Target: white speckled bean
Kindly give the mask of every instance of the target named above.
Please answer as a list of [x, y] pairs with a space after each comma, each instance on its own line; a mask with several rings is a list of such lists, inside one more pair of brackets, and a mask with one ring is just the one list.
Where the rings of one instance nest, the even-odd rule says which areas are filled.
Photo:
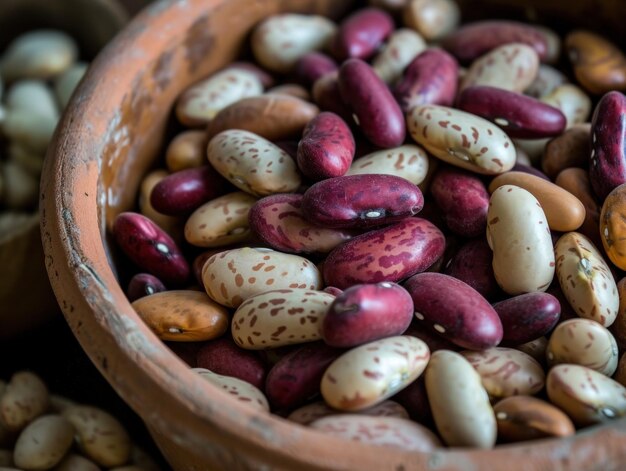
[[619, 357], [617, 342], [610, 331], [597, 322], [589, 319], [569, 319], [557, 325], [550, 337], [547, 347], [546, 356], [549, 366], [564, 363], [578, 364], [592, 369], [611, 377], [617, 368]]
[[271, 142], [253, 133], [247, 131], [232, 129], [220, 133], [214, 136], [209, 143], [207, 151], [208, 160], [219, 173], [240, 189], [255, 196], [264, 196], [277, 193], [295, 192], [301, 184], [301, 178], [295, 162], [287, 153]]
[[[287, 419], [302, 425], [307, 425], [316, 420], [327, 416], [341, 414], [342, 412], [332, 408], [322, 401], [318, 401], [301, 407], [291, 412]], [[372, 407], [358, 411], [358, 415], [365, 415], [377, 417], [392, 417], [408, 419], [409, 415], [405, 408], [396, 402], [390, 400], [386, 400]]]
[[481, 377], [467, 360], [460, 354], [447, 350], [439, 350], [433, 353], [425, 374], [426, 388], [435, 423], [440, 434], [446, 444], [450, 446], [467, 446], [481, 448], [492, 448], [496, 442], [497, 429], [495, 416], [489, 401], [488, 394], [482, 385]]
[[383, 81], [391, 85], [400, 78], [404, 70], [417, 55], [426, 49], [426, 44], [424, 40], [418, 33], [411, 29], [405, 28], [401, 28], [392, 33], [382, 51], [373, 59], [372, 66], [374, 70]]
[[300, 289], [319, 290], [323, 287], [320, 273], [314, 264], [305, 258], [264, 248], [250, 248], [246, 247], [227, 251], [216, 254], [209, 258], [203, 267], [202, 272], [203, 283], [208, 295], [217, 302], [228, 307], [238, 307], [248, 298], [272, 289]]
[[205, 125], [222, 109], [243, 98], [259, 95], [263, 93], [263, 86], [259, 78], [253, 72], [241, 69], [231, 68], [217, 73], [191, 86], [181, 93], [176, 105], [176, 115], [180, 122], [187, 126], [200, 127]]
[[350, 350], [339, 357], [328, 367], [321, 381], [321, 392], [324, 399], [330, 406], [343, 411], [358, 411], [378, 404], [395, 394], [419, 377], [424, 370], [430, 357], [429, 349], [423, 341], [415, 337], [407, 336], [394, 336], [368, 343]]
[[579, 87], [572, 84], [567, 83], [558, 86], [550, 93], [541, 98], [541, 101], [557, 108], [565, 115], [567, 121], [566, 129], [570, 129], [573, 125], [586, 122], [589, 117], [592, 107], [592, 102], [588, 95]]
[[436, 157], [450, 164], [482, 174], [498, 174], [509, 170], [515, 165], [516, 153], [515, 148], [511, 140], [500, 128], [486, 120], [466, 112], [447, 107], [432, 105], [414, 107], [407, 119], [410, 134], [415, 141]]
[[523, 352], [527, 354], [533, 358], [538, 362], [542, 364], [544, 363], [548, 340], [543, 336], [531, 341], [523, 344], [517, 345], [514, 348]]
[[487, 218], [487, 240], [493, 252], [493, 269], [496, 280], [501, 288], [510, 295], [514, 295], [537, 291], [545, 291], [553, 279], [555, 268], [554, 252], [550, 232], [545, 214], [536, 198], [528, 191], [513, 185], [502, 185], [491, 194]]
[[539, 58], [536, 52], [532, 47], [522, 43], [509, 43], [492, 50], [474, 61], [463, 78], [459, 92], [471, 86], [490, 86], [521, 93], [535, 80], [539, 66]]
[[552, 403], [560, 408], [573, 420], [576, 425], [583, 426], [606, 422], [617, 419], [626, 415], [626, 387], [598, 372], [583, 366], [571, 364], [561, 364], [552, 368], [548, 373], [546, 383], [548, 397]]
[[5, 427], [9, 430], [16, 431], [22, 430], [27, 424], [46, 411], [49, 405], [49, 395], [46, 386], [38, 376], [30, 372], [23, 372], [15, 373], [7, 385], [3, 395], [0, 398], [0, 420]]
[[536, 98], [540, 99], [550, 94], [559, 86], [568, 82], [567, 77], [557, 69], [549, 65], [541, 64], [539, 67], [537, 75], [535, 79], [524, 92], [526, 94]]
[[248, 299], [239, 306], [232, 319], [231, 326], [231, 333], [236, 344], [245, 349], [264, 349], [319, 340], [321, 339], [321, 325], [328, 309], [336, 297], [323, 291], [314, 291], [303, 289], [278, 289], [259, 294]]
[[330, 41], [335, 33], [337, 28], [335, 24], [325, 17], [314, 15], [288, 14], [281, 14], [272, 16], [260, 23], [255, 29], [251, 38], [252, 51], [259, 64], [272, 71], [283, 73], [291, 71], [299, 59], [307, 53], [324, 48]]
[[201, 247], [218, 247], [240, 242], [248, 238], [250, 231], [248, 223], [248, 212], [257, 199], [244, 192], [234, 192], [209, 201], [194, 211], [188, 219], [184, 229], [185, 238], [190, 244]]
[[428, 174], [429, 164], [428, 154], [421, 147], [414, 145], [404, 145], [399, 147], [374, 152], [354, 160], [349, 169], [345, 175], [369, 174], [382, 174], [398, 176], [404, 178], [416, 185], [422, 183]]
[[410, 420], [394, 417], [375, 417], [356, 414], [341, 414], [324, 417], [311, 423], [310, 427], [325, 434], [359, 442], [368, 445], [382, 446], [411, 451], [428, 452], [442, 446], [439, 439], [426, 427]]
[[72, 446], [75, 431], [73, 425], [64, 417], [57, 415], [46, 415], [38, 418], [29, 424], [21, 433], [16, 442], [14, 452], [14, 461], [16, 466], [28, 470], [41, 470], [50, 469], [58, 463]]
[[533, 395], [543, 389], [545, 382], [545, 375], [542, 367], [535, 359], [521, 351], [509, 348], [494, 347], [481, 351], [466, 351], [460, 352], [474, 367], [481, 377], [483, 386], [492, 398], [501, 398], [516, 395]]
[[226, 391], [229, 395], [233, 396], [240, 402], [247, 404], [256, 409], [268, 412], [270, 409], [269, 404], [264, 394], [258, 388], [247, 382], [234, 377], [226, 376], [217, 374], [207, 369], [201, 368], [193, 368], [192, 371], [194, 371], [207, 381]]

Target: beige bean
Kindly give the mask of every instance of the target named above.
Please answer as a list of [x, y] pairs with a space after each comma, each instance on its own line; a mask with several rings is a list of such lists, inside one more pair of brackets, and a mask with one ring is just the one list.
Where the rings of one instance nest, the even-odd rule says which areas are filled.
[[6, 110], [6, 114], [2, 123], [2, 129], [6, 137], [11, 140], [18, 142], [35, 153], [44, 154], [50, 142], [58, 121], [58, 117], [53, 117], [40, 114], [34, 114], [27, 110], [20, 108], [13, 110]]
[[566, 131], [559, 136], [549, 141], [546, 147], [541, 164], [542, 169], [547, 176], [554, 180], [560, 172], [571, 167], [579, 167], [583, 168], [587, 165], [591, 151], [591, 126], [589, 122], [572, 126]]
[[496, 420], [486, 391], [482, 385], [481, 378], [469, 362], [460, 354], [447, 350], [439, 350], [433, 353], [425, 374], [426, 388], [434, 420], [440, 435], [445, 443], [449, 446], [469, 446], [479, 448], [492, 448], [496, 440]]
[[320, 290], [322, 286], [321, 274], [314, 264], [305, 258], [264, 248], [252, 248], [246, 247], [220, 252], [210, 257], [203, 266], [202, 273], [203, 282], [208, 295], [217, 302], [228, 307], [239, 307], [246, 299], [272, 289], [297, 289]]
[[14, 373], [7, 385], [4, 393], [0, 399], [0, 419], [7, 429], [13, 431], [18, 431], [23, 429], [24, 427], [46, 411], [49, 405], [49, 397], [47, 387], [40, 378], [33, 373], [26, 371]]
[[516, 164], [521, 164], [529, 166], [533, 165], [529, 156], [527, 152], [521, 147], [515, 143], [516, 157]]
[[206, 148], [208, 141], [204, 130], [188, 130], [180, 133], [168, 144], [166, 151], [166, 166], [170, 172], [174, 172], [190, 168], [200, 167], [206, 163]]
[[177, 217], [165, 215], [155, 210], [150, 201], [150, 196], [153, 189], [162, 179], [169, 175], [168, 171], [161, 169], [151, 171], [145, 176], [142, 181], [140, 186], [139, 201], [140, 212], [151, 220], [178, 242], [181, 240], [181, 229], [183, 226], [183, 221]]
[[523, 352], [527, 354], [533, 358], [539, 363], [543, 365], [545, 362], [545, 355], [548, 341], [546, 337], [539, 337], [539, 338], [529, 342], [515, 346], [514, 348]]
[[385, 82], [389, 84], [393, 84], [401, 77], [404, 70], [413, 60], [416, 56], [426, 49], [426, 44], [424, 40], [416, 31], [406, 28], [401, 28], [392, 33], [386, 44], [378, 55], [372, 60], [372, 67], [379, 77]]
[[87, 459], [77, 454], [69, 453], [54, 469], [54, 471], [100, 471], [100, 469], [94, 462]]
[[258, 388], [247, 382], [236, 378], [217, 374], [207, 369], [199, 368], [192, 368], [192, 370], [201, 376], [205, 380], [224, 390], [238, 401], [258, 410], [269, 412], [269, 404], [264, 394]]
[[34, 80], [22, 80], [13, 84], [9, 89], [6, 95], [6, 107], [9, 112], [20, 110], [31, 114], [44, 116], [55, 120], [59, 120], [59, 110], [53, 92], [43, 80]]
[[27, 210], [36, 207], [39, 194], [39, 179], [37, 178], [16, 162], [9, 160], [0, 164], [0, 173], [2, 174], [4, 183], [3, 197], [3, 201], [6, 207], [11, 210]]
[[41, 172], [43, 165], [44, 155], [35, 153], [16, 142], [13, 142], [8, 145], [7, 153], [9, 157], [9, 161], [13, 162], [31, 175], [37, 180], [40, 178]]
[[543, 155], [546, 146], [550, 139], [551, 138], [545, 138], [541, 139], [513, 139], [515, 147], [524, 151], [528, 157], [532, 165], [534, 165], [539, 162]]
[[544, 61], [549, 64], [554, 64], [560, 59], [562, 46], [562, 41], [559, 35], [552, 29], [542, 25], [533, 25], [533, 27], [543, 34], [546, 41], [547, 51], [545, 56]]
[[54, 394], [51, 394], [49, 398], [50, 402], [50, 406], [49, 408], [50, 412], [55, 413], [62, 413], [66, 409], [73, 406], [75, 406], [78, 404], [72, 400], [62, 396]]
[[430, 357], [429, 349], [422, 340], [411, 336], [394, 336], [368, 343], [352, 349], [343, 354], [328, 367], [321, 381], [321, 392], [324, 399], [331, 407], [344, 411], [357, 411], [371, 407], [386, 400], [418, 378], [425, 369]]
[[556, 260], [556, 273], [562, 290], [566, 298], [576, 313], [581, 317], [594, 320], [607, 327], [614, 322], [618, 312], [619, 300], [617, 286], [608, 266], [591, 241], [581, 234], [576, 232], [570, 232], [560, 237], [555, 246]]
[[487, 240], [493, 252], [493, 269], [496, 280], [502, 289], [509, 294], [513, 295], [537, 291], [545, 291], [553, 279], [555, 268], [555, 262], [551, 236], [546, 217], [541, 206], [535, 197], [525, 189], [511, 185], [505, 185], [496, 189], [491, 196], [487, 217]]
[[374, 152], [354, 160], [349, 169], [345, 175], [369, 174], [382, 174], [398, 176], [406, 179], [417, 185], [421, 184], [425, 180], [429, 167], [429, 159], [425, 150], [416, 145], [405, 145], [398, 147]]
[[592, 102], [588, 95], [578, 86], [567, 83], [557, 87], [549, 94], [541, 98], [541, 101], [557, 108], [565, 115], [568, 129], [577, 124], [585, 123], [588, 119], [592, 108]]
[[89, 64], [82, 62], [77, 62], [57, 77], [54, 79], [54, 90], [57, 101], [61, 109], [65, 109], [74, 91], [87, 71]]
[[561, 364], [552, 368], [548, 373], [546, 383], [548, 396], [551, 402], [565, 412], [577, 426], [584, 426], [611, 421], [623, 417], [626, 413], [626, 387], [598, 372], [580, 365], [568, 364]]
[[[332, 408], [323, 401], [319, 401], [301, 407], [290, 413], [287, 419], [302, 425], [308, 425], [318, 419], [332, 415], [341, 414], [341, 411]], [[372, 407], [358, 411], [358, 415], [365, 415], [377, 417], [392, 417], [408, 419], [409, 415], [405, 408], [396, 402], [391, 400], [386, 400]]]
[[559, 86], [568, 82], [567, 77], [557, 69], [549, 65], [544, 64], [540, 64], [537, 75], [531, 84], [526, 89], [524, 93], [533, 97], [540, 99], [550, 94]]
[[488, 121], [471, 114], [451, 108], [433, 105], [426, 105], [414, 107], [407, 119], [409, 132], [415, 141], [436, 157], [450, 164], [478, 173], [491, 175], [506, 172], [514, 166], [516, 157], [516, 152], [513, 144], [506, 134], [499, 128]]
[[285, 95], [305, 101], [311, 101], [311, 95], [308, 89], [301, 85], [290, 83], [281, 85], [277, 85], [266, 91], [265, 95]]
[[26, 470], [45, 470], [53, 467], [60, 462], [72, 445], [75, 431], [73, 425], [64, 417], [57, 415], [45, 415], [34, 420], [22, 431], [15, 445], [14, 454], [15, 465]]
[[128, 461], [130, 455], [131, 445], [128, 434], [120, 422], [108, 413], [100, 409], [89, 406], [74, 406], [63, 411], [63, 416], [72, 423], [76, 430], [76, 438], [79, 448], [89, 459], [102, 466], [111, 467], [122, 465]]
[[454, 0], [409, 0], [404, 8], [402, 17], [405, 25], [416, 30], [419, 33], [428, 41], [436, 41], [449, 34], [457, 28], [460, 20], [460, 10], [457, 4]]

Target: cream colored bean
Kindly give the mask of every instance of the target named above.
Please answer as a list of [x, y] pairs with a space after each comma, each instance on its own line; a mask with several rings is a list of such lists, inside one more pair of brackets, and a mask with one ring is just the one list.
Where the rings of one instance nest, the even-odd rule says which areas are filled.
[[403, 28], [395, 31], [389, 38], [386, 44], [380, 53], [373, 59], [372, 64], [373, 69], [383, 81], [389, 84], [393, 84], [401, 77], [404, 70], [416, 56], [426, 49], [426, 44], [424, 40], [418, 33], [411, 29]]
[[557, 69], [549, 65], [541, 64], [539, 67], [537, 75], [535, 79], [524, 92], [526, 94], [536, 98], [540, 99], [550, 94], [559, 86], [568, 82], [568, 78]]
[[532, 163], [528, 154], [523, 148], [519, 146], [515, 143], [516, 157], [516, 164], [521, 164], [525, 165], [532, 166]]
[[31, 114], [44, 116], [55, 120], [59, 120], [59, 110], [53, 92], [43, 80], [23, 80], [13, 84], [8, 91], [5, 99], [7, 110], [11, 112], [18, 110], [22, 110]]
[[29, 424], [21, 433], [15, 445], [14, 454], [15, 465], [26, 470], [43, 470], [50, 469], [58, 463], [72, 446], [75, 431], [73, 425], [64, 417], [57, 415], [46, 415], [38, 418]]
[[460, 354], [446, 350], [439, 350], [433, 353], [425, 374], [426, 388], [434, 420], [440, 435], [445, 443], [450, 446], [467, 446], [479, 448], [492, 448], [495, 444], [497, 432], [495, 415], [489, 401], [488, 395], [482, 384], [480, 376], [468, 361]]
[[272, 16], [260, 23], [253, 32], [251, 39], [252, 51], [258, 63], [272, 71], [282, 73], [290, 72], [300, 58], [309, 52], [322, 49], [327, 46], [335, 33], [337, 28], [335, 24], [325, 17], [314, 15], [288, 14], [281, 14]]
[[568, 364], [561, 364], [552, 368], [548, 373], [546, 383], [548, 396], [551, 402], [560, 408], [579, 426], [584, 426], [611, 421], [626, 415], [626, 387], [598, 372], [580, 365]]
[[546, 337], [539, 337], [539, 338], [529, 342], [515, 346], [514, 348], [523, 352], [535, 359], [538, 363], [543, 364], [545, 363], [545, 359], [547, 346], [548, 341]]
[[209, 161], [218, 172], [241, 190], [258, 197], [278, 193], [297, 191], [301, 183], [301, 177], [294, 161], [287, 153], [271, 142], [251, 132], [233, 129], [222, 132], [213, 137], [209, 143], [207, 152]]
[[460, 10], [457, 4], [454, 0], [409, 0], [403, 11], [403, 21], [405, 25], [416, 30], [419, 33], [428, 41], [436, 41], [449, 34], [457, 28], [460, 20]]
[[404, 145], [399, 147], [374, 152], [354, 160], [348, 171], [344, 175], [373, 174], [382, 174], [398, 176], [406, 179], [417, 185], [423, 182], [428, 173], [429, 165], [429, 159], [427, 154], [421, 147], [414, 145]]
[[542, 367], [534, 358], [518, 350], [500, 347], [495, 347], [480, 351], [466, 351], [460, 352], [472, 365], [481, 377], [483, 386], [492, 398], [501, 398], [516, 395], [533, 395], [543, 389], [545, 382], [545, 375]]
[[177, 135], [168, 145], [165, 158], [167, 167], [170, 172], [199, 167], [206, 163], [206, 155], [207, 139], [205, 130], [191, 130], [184, 131]]
[[26, 371], [15, 373], [7, 385], [4, 393], [0, 399], [0, 419], [7, 429], [13, 431], [18, 431], [23, 429], [26, 425], [45, 412], [49, 405], [49, 397], [47, 387], [38, 376], [30, 372]]
[[27, 210], [36, 206], [39, 194], [39, 179], [37, 178], [20, 165], [11, 160], [0, 163], [0, 173], [2, 174], [4, 183], [3, 196], [3, 200], [6, 207], [11, 210]]
[[53, 413], [62, 413], [66, 409], [70, 407], [76, 406], [77, 404], [76, 402], [65, 397], [53, 394], [51, 394], [49, 400], [50, 398], [50, 405], [49, 410]]
[[561, 55], [562, 43], [560, 36], [553, 30], [549, 28], [542, 25], [533, 25], [533, 27], [543, 34], [546, 41], [547, 47], [547, 51], [545, 59], [544, 59], [546, 63], [552, 64], [556, 63], [559, 59]]
[[415, 141], [436, 157], [450, 164], [482, 174], [498, 174], [509, 170], [515, 165], [516, 153], [513, 143], [501, 129], [488, 121], [469, 113], [447, 107], [431, 105], [414, 107], [407, 119], [409, 132]]
[[310, 427], [327, 435], [360, 442], [366, 445], [380, 446], [410, 451], [429, 452], [442, 446], [440, 441], [427, 427], [406, 419], [393, 417], [375, 417], [356, 414], [340, 414], [321, 418], [311, 423]]
[[222, 109], [243, 98], [259, 95], [263, 93], [263, 86], [259, 78], [252, 72], [241, 69], [232, 68], [217, 73], [193, 85], [181, 93], [176, 105], [176, 115], [180, 122], [187, 126], [194, 127], [203, 127]]
[[553, 279], [555, 268], [555, 262], [551, 236], [546, 217], [537, 199], [529, 192], [519, 187], [511, 185], [503, 185], [492, 192], [487, 217], [487, 241], [493, 252], [493, 269], [497, 283], [507, 293], [513, 295], [537, 291], [545, 291]]
[[96, 464], [89, 460], [77, 454], [73, 454], [71, 453], [64, 458], [54, 469], [54, 471], [100, 471], [100, 468]]
[[131, 443], [127, 432], [118, 420], [103, 410], [89, 406], [74, 406], [63, 411], [63, 416], [76, 428], [76, 439], [79, 447], [86, 457], [101, 466], [110, 467], [118, 466], [127, 462], [130, 455]]
[[619, 355], [617, 343], [611, 332], [597, 322], [589, 319], [570, 319], [559, 324], [552, 333], [547, 348], [546, 356], [549, 367], [563, 363], [578, 364], [592, 369], [611, 377], [617, 368]]
[[474, 61], [461, 82], [460, 91], [472, 86], [490, 86], [521, 93], [534, 81], [537, 75], [539, 66], [539, 59], [535, 50], [526, 44], [518, 43], [509, 43], [492, 50]]
[[549, 94], [541, 98], [541, 101], [557, 108], [565, 115], [567, 124], [566, 127], [568, 129], [577, 124], [583, 123], [587, 121], [590, 115], [592, 107], [592, 103], [590, 98], [579, 86], [567, 83], [558, 86]]
[[238, 401], [246, 404], [258, 410], [269, 412], [269, 404], [264, 394], [257, 388], [251, 384], [238, 378], [221, 375], [214, 373], [207, 369], [199, 368], [193, 368], [192, 370], [199, 374], [203, 379], [224, 390]]
[[320, 273], [315, 265], [305, 258], [264, 248], [250, 248], [246, 247], [227, 251], [216, 254], [209, 258], [202, 269], [202, 280], [208, 295], [217, 302], [228, 307], [238, 307], [247, 299], [251, 297], [273, 289], [297, 289], [320, 290], [322, 286], [322, 282]]
[[57, 101], [61, 109], [65, 109], [75, 89], [78, 85], [87, 71], [89, 64], [82, 62], [77, 62], [64, 72], [57, 77], [54, 82], [54, 90]]
[[368, 343], [352, 349], [337, 358], [327, 369], [321, 381], [321, 392], [324, 399], [331, 407], [345, 411], [358, 411], [379, 404], [411, 383], [421, 375], [429, 361], [430, 353], [426, 344], [418, 338], [410, 336], [394, 336]]
[[39, 179], [43, 165], [43, 162], [45, 155], [35, 153], [18, 143], [14, 142], [9, 144], [7, 151], [10, 160], [34, 177], [37, 181]]
[[605, 327], [610, 326], [616, 319], [619, 307], [619, 299], [617, 287], [611, 271], [601, 255], [590, 240], [578, 232], [571, 232], [561, 236], [555, 247], [556, 257], [556, 272], [563, 293], [574, 310], [580, 317], [595, 320]]
[[165, 215], [156, 211], [150, 202], [150, 196], [153, 189], [159, 182], [169, 174], [166, 170], [158, 169], [147, 174], [143, 179], [140, 186], [139, 203], [140, 212], [151, 220], [178, 242], [180, 239], [180, 229], [183, 225], [183, 221], [177, 217]]
[[545, 147], [550, 140], [550, 138], [546, 138], [542, 139], [514, 139], [513, 141], [516, 147], [522, 149], [528, 156], [532, 165], [538, 164], [543, 155]]
[[34, 114], [25, 109], [18, 108], [14, 110], [7, 110], [2, 125], [2, 129], [6, 137], [11, 140], [18, 142], [35, 153], [44, 154], [49, 144], [58, 121], [58, 117], [49, 116], [38, 114]]
[[313, 291], [302, 289], [279, 289], [265, 292], [249, 298], [239, 306], [232, 319], [231, 326], [231, 332], [234, 340], [241, 348], [256, 350], [314, 341], [321, 339], [321, 325], [328, 309], [336, 297], [322, 291]]
[[[327, 416], [341, 414], [341, 412], [328, 406], [324, 401], [319, 401], [301, 407], [291, 412], [287, 419], [302, 425], [308, 425], [312, 422]], [[358, 415], [364, 415], [378, 417], [392, 417], [408, 419], [409, 415], [405, 408], [396, 402], [390, 400], [386, 400], [372, 407], [358, 411]]]
[[217, 198], [206, 203], [194, 211], [187, 221], [184, 230], [185, 238], [190, 244], [201, 247], [218, 247], [245, 241], [250, 235], [250, 229], [248, 223], [248, 213], [252, 206], [256, 203], [257, 199], [244, 192], [235, 192]]

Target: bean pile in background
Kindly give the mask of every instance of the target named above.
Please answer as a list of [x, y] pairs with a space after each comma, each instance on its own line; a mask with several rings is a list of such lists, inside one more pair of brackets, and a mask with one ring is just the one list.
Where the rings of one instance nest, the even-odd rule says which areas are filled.
[[291, 14], [272, 15], [254, 28], [249, 39], [254, 61], [235, 62], [181, 92], [173, 113], [186, 129], [168, 143], [163, 168], [148, 173], [141, 186], [138, 211], [117, 216], [111, 231], [120, 248], [137, 267], [126, 292], [135, 309], [149, 327], [203, 377], [249, 405], [325, 433], [379, 445], [425, 451], [441, 446], [491, 448], [497, 443], [572, 435], [578, 429], [626, 415], [626, 363], [617, 359], [626, 346], [626, 225], [626, 96], [626, 58], [608, 39], [586, 31], [570, 31], [563, 39], [544, 26], [495, 19], [460, 25], [459, 7], [451, 0], [378, 0], [335, 23], [323, 17]]

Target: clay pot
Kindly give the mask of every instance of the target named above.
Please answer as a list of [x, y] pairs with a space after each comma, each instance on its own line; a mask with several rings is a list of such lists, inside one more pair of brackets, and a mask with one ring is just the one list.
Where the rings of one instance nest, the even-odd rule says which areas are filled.
[[[221, 469], [289, 469], [448, 470], [505, 468], [510, 469], [618, 469], [626, 459], [626, 421], [591, 429], [567, 439], [538, 441], [528, 444], [501, 447], [493, 451], [443, 450], [429, 454], [409, 453], [338, 440], [244, 406], [191, 371], [146, 327], [131, 307], [109, 261], [114, 258], [105, 234], [115, 215], [134, 206], [139, 181], [161, 150], [173, 103], [181, 90], [237, 57], [252, 26], [263, 18], [280, 11], [314, 12], [334, 16], [349, 3], [330, 0], [188, 0], [184, 2], [158, 2], [142, 12], [100, 56], [93, 65], [65, 115], [45, 165], [42, 192], [42, 231], [48, 271], [56, 294], [70, 325], [86, 352], [115, 389], [145, 421], [170, 464], [177, 470]], [[526, 9], [509, 10], [509, 14], [530, 11], [528, 7], [547, 5], [549, 17], [559, 8], [574, 8], [572, 2], [539, 0], [479, 2], [467, 1], [474, 11], [490, 12], [485, 6], [496, 4], [499, 12], [506, 3], [524, 4]], [[618, 20], [626, 11], [626, 5], [612, 0], [614, 27], [619, 30]], [[578, 2], [597, 7], [597, 1]]]

